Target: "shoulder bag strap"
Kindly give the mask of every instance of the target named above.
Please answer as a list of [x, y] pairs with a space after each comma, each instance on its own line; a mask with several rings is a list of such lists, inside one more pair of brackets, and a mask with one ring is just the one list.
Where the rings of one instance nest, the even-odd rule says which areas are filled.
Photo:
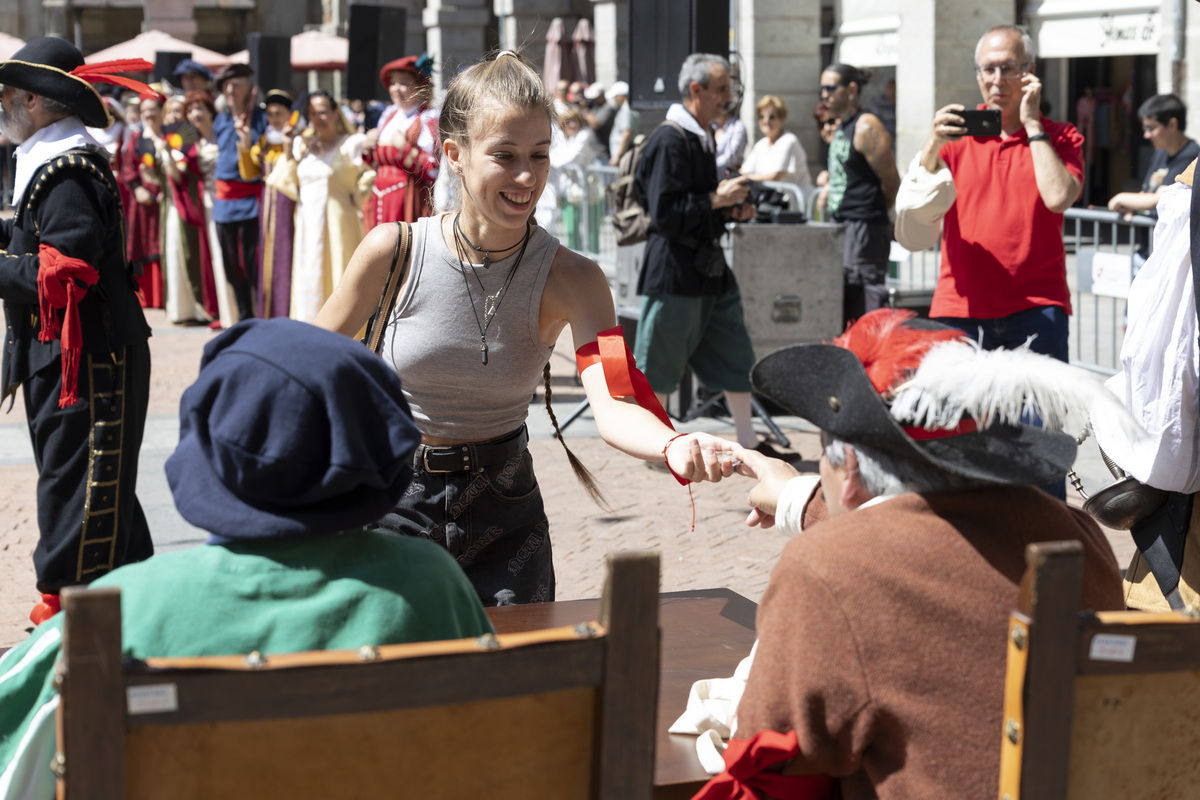
[[394, 308], [400, 286], [403, 280], [411, 247], [411, 224], [397, 221], [398, 233], [394, 253], [385, 288], [376, 312], [367, 323], [367, 332], [363, 341], [373, 353], [379, 354], [384, 333]]

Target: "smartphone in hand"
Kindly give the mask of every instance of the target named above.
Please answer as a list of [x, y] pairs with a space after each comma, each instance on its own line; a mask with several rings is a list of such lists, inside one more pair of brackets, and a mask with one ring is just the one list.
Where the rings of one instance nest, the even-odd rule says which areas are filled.
[[978, 110], [963, 110], [956, 113], [964, 119], [965, 135], [980, 137], [997, 136], [1001, 135], [1001, 111], [992, 109], [982, 109]]

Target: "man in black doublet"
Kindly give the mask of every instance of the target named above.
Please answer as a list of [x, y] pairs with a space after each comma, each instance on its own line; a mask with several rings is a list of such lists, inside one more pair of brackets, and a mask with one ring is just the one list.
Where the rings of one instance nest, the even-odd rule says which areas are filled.
[[84, 126], [106, 127], [109, 114], [88, 80], [112, 80], [101, 65], [85, 66], [80, 52], [65, 40], [50, 37], [33, 40], [0, 66], [0, 131], [18, 144], [14, 218], [0, 221], [0, 291], [7, 323], [0, 396], [9, 402], [21, 388], [38, 472], [37, 507], [40, 538], [34, 554], [38, 590], [44, 596], [30, 617], [37, 624], [55, 613], [61, 587], [89, 582], [123, 564], [146, 559], [154, 552], [146, 521], [134, 491], [149, 394], [149, 332], [126, 261], [122, 207], [106, 153], [87, 133]]

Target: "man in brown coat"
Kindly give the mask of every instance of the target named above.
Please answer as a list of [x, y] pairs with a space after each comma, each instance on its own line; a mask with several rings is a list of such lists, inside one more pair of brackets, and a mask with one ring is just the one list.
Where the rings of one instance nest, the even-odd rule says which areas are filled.
[[[1103, 387], [1090, 377], [1051, 359], [1024, 351], [981, 351], [962, 341], [960, 332], [887, 308], [865, 315], [832, 345], [802, 345], [775, 352], [760, 361], [751, 372], [755, 390], [822, 429], [821, 483], [805, 482], [789, 465], [747, 451], [740, 456], [759, 482], [750, 493], [751, 523], [802, 533], [787, 545], [758, 609], [758, 649], [738, 711], [735, 739], [749, 739], [761, 731], [796, 732], [796, 750], [782, 767], [784, 774], [831, 776], [845, 798], [994, 797], [998, 784], [1007, 616], [1016, 603], [1028, 543], [1077, 538], [1085, 549], [1084, 608], [1122, 609], [1121, 580], [1113, 552], [1095, 522], [1034, 486], [1062, 477], [1075, 459], [1075, 441], [1056, 429]], [[1037, 398], [1046, 428], [1021, 424], [1026, 395]]]

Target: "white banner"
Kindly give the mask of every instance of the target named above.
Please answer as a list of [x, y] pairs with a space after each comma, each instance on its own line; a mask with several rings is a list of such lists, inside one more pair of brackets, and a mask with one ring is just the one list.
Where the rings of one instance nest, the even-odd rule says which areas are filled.
[[1147, 54], [1158, 54], [1162, 45], [1161, 13], [1156, 10], [1127, 13], [1107, 13], [1079, 16], [1044, 18], [1034, 23], [1034, 36], [1036, 41], [1038, 59]]

